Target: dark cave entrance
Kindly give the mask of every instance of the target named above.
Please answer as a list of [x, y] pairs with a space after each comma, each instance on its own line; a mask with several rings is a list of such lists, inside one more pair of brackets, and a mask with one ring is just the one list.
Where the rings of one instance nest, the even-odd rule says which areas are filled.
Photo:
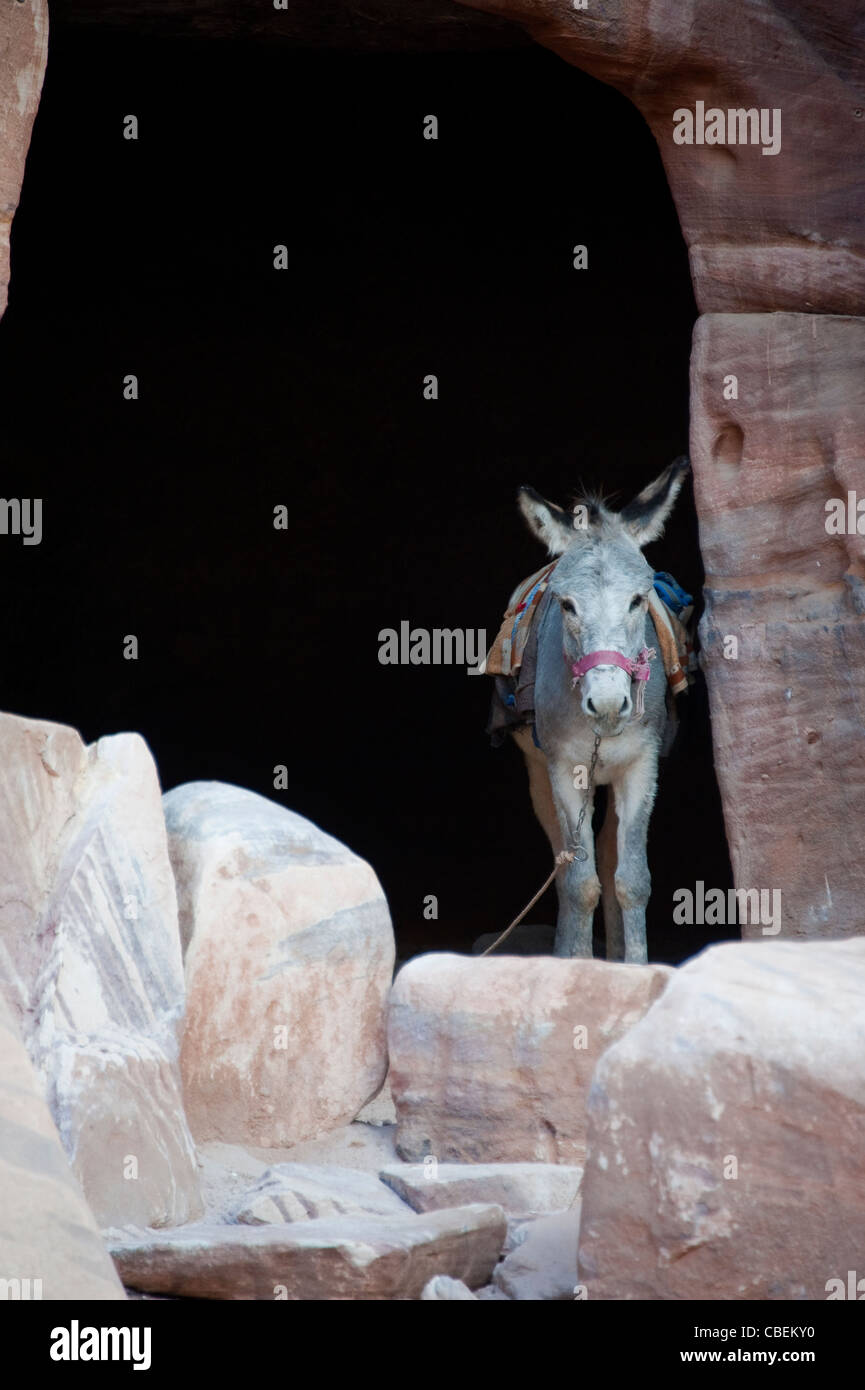
[[[689, 348], [695, 310], [685, 249], [659, 157], [643, 118], [623, 97], [538, 48], [487, 54], [325, 54], [239, 41], [157, 39], [56, 27], [13, 240], [10, 308], [0, 327], [1, 437], [7, 496], [44, 498], [42, 545], [3, 547], [4, 708], [77, 726], [86, 738], [138, 729], [151, 745], [164, 786], [211, 778], [245, 785], [306, 815], [373, 863], [391, 903], [400, 957], [430, 949], [469, 950], [475, 937], [504, 927], [548, 873], [548, 847], [531, 811], [517, 749], [491, 750], [484, 734], [490, 683], [453, 666], [381, 666], [378, 632], [400, 626], [495, 630], [511, 588], [543, 561], [518, 516], [513, 495], [523, 481], [561, 502], [583, 481], [625, 501], [687, 445]], [[649, 845], [654, 884], [648, 919], [649, 959], [680, 961], [720, 935], [717, 929], [672, 926], [672, 891], [700, 880], [725, 889], [732, 881], [712, 760], [706, 689], [700, 680], [687, 698], [680, 735], [661, 780]], [[690, 486], [649, 559], [698, 596], [703, 576]], [[123, 637], [139, 635], [139, 661], [122, 660]], [[122, 139], [123, 116], [138, 116], [139, 140]], [[423, 116], [438, 116], [439, 140], [422, 139]], [[139, 400], [122, 399], [126, 374], [139, 377]], [[273, 270], [273, 245], [288, 247], [288, 270]], [[588, 246], [588, 270], [573, 269], [573, 245]], [[273, 531], [274, 506], [288, 506], [288, 530]], [[439, 399], [424, 400], [423, 379], [438, 377]], [[288, 788], [274, 790], [275, 766], [288, 766]], [[552, 921], [553, 894], [530, 919]], [[430, 895], [439, 901], [436, 921], [422, 915]]]

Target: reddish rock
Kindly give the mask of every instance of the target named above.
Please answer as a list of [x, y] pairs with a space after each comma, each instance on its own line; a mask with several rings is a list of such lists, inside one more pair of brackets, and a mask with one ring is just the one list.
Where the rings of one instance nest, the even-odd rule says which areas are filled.
[[[865, 867], [857, 838], [841, 829], [865, 820], [865, 535], [828, 534], [826, 502], [854, 490], [865, 500], [865, 319], [777, 314], [769, 315], [706, 315], [696, 325], [692, 366], [692, 451], [706, 581], [701, 640], [710, 693], [715, 759], [724, 806], [727, 835], [737, 886], [781, 891], [781, 936], [839, 936], [861, 932]], [[738, 399], [724, 400], [724, 380], [736, 376]], [[739, 644], [736, 659], [725, 656], [730, 636]], [[747, 925], [742, 934], [760, 937], [763, 928]]]
[[862, 1181], [865, 1120], [865, 939], [836, 942], [730, 943], [711, 948], [681, 968], [650, 1012], [599, 1060], [589, 1098], [589, 1152], [583, 1183], [578, 1276], [592, 1299], [826, 1300], [829, 1281], [861, 1268], [865, 1240], [865, 1186]]
[[0, 13], [0, 316], [5, 311], [9, 279], [9, 248], [11, 223], [17, 208], [32, 127], [38, 107], [47, 60], [48, 28], [48, 9], [46, 0], [28, 0], [18, 3], [6, 3]]
[[[865, 107], [861, 94], [865, 71], [859, 29], [860, 0], [839, 0], [829, 14], [819, 0], [786, 0], [781, 4], [719, 5], [716, 0], [627, 0], [577, 9], [558, 0], [471, 0], [471, 7], [521, 21], [534, 38], [580, 68], [624, 92], [642, 112], [658, 143], [689, 252], [697, 304], [702, 312], [800, 310], [831, 314], [860, 313], [865, 299], [865, 163]], [[764, 156], [761, 144], [677, 144], [674, 140], [674, 113], [687, 107], [696, 115], [698, 101], [708, 110], [780, 110], [780, 152]]]
[[672, 971], [667, 967], [614, 964], [596, 960], [561, 960], [549, 958], [474, 958], [432, 953], [412, 960], [399, 972], [391, 994], [388, 1019], [391, 1083], [398, 1120], [396, 1143], [400, 1158], [418, 1163], [430, 1154], [440, 1162], [487, 1164], [525, 1162], [582, 1164], [585, 1147], [585, 1100], [595, 1065], [605, 1049], [638, 1021], [663, 990]]
[[375, 1300], [396, 1301], [417, 1300], [433, 1276], [446, 1275], [473, 1289], [487, 1283], [505, 1240], [506, 1220], [498, 1206], [477, 1204], [423, 1215], [412, 1214], [374, 1217], [340, 1217], [280, 1226], [235, 1226], [201, 1223], [176, 1232], [112, 1231], [108, 1245], [122, 1279], [129, 1287], [146, 1292], [209, 1299], [312, 1301]]

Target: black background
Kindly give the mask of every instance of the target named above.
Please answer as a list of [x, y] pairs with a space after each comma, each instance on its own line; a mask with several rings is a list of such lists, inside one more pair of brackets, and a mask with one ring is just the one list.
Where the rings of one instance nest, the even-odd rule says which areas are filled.
[[[211, 777], [249, 787], [309, 817], [372, 862], [389, 897], [402, 957], [426, 948], [468, 949], [475, 935], [504, 927], [548, 873], [549, 848], [531, 813], [521, 758], [513, 747], [492, 751], [484, 734], [491, 682], [448, 667], [381, 667], [377, 633], [408, 618], [414, 627], [485, 628], [491, 642], [511, 588], [544, 560], [515, 511], [515, 487], [526, 481], [562, 503], [584, 482], [615, 494], [619, 505], [687, 447], [688, 359], [695, 311], [683, 241], [655, 145], [640, 115], [625, 99], [544, 51], [434, 56], [304, 53], [237, 41], [174, 41], [54, 31], [48, 73], [14, 228], [10, 309], [0, 325], [0, 446], [5, 497], [43, 497], [43, 544], [1, 538], [3, 708], [76, 726], [86, 739], [138, 729], [152, 748], [164, 787]], [[671, 926], [673, 888], [731, 883], [711, 751], [705, 687], [687, 696], [687, 719], [661, 785], [650, 841], [649, 958], [680, 961], [719, 932]], [[696, 594], [703, 579], [690, 485], [664, 538], [647, 555]], [[589, 271], [572, 269], [574, 244], [589, 246]], [[139, 376], [140, 400], [122, 400], [125, 374]], [[274, 244], [289, 246], [290, 270], [273, 270]], [[438, 142], [421, 138], [425, 114], [439, 116]], [[425, 374], [439, 376], [440, 400], [422, 399]], [[123, 660], [124, 635], [139, 636], [139, 661]], [[273, 506], [288, 505], [289, 531], [273, 530]], [[122, 139], [123, 116], [139, 117], [138, 142]], [[439, 920], [423, 921], [424, 895], [438, 895]], [[275, 765], [289, 766], [289, 790], [273, 790]], [[553, 921], [552, 893], [531, 920]]]

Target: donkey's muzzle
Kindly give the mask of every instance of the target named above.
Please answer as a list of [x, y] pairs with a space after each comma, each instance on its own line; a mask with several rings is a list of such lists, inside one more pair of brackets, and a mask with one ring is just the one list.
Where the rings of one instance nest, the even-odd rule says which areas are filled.
[[[620, 720], [626, 720], [630, 715], [633, 706], [630, 696], [625, 696], [621, 703], [616, 717]], [[585, 703], [586, 712], [595, 717], [602, 718], [602, 711], [599, 710], [592, 699], [588, 698]]]
[[[594, 721], [594, 732], [601, 737], [610, 737], [621, 733], [625, 723], [635, 714], [637, 719], [641, 718], [644, 711], [645, 686], [650, 676], [650, 661], [656, 655], [655, 650], [644, 647], [636, 657], [630, 658], [615, 650], [598, 650], [591, 652], [571, 665], [573, 676], [572, 687], [582, 686], [582, 708], [587, 717]], [[636, 702], [631, 698], [634, 685], [637, 693]], [[622, 672], [628, 680], [625, 688], [622, 683]]]
[[630, 692], [631, 683], [626, 674], [617, 668], [599, 668], [592, 671], [583, 684], [581, 704], [583, 712], [591, 722], [595, 733], [602, 737], [612, 737], [620, 734], [633, 711], [633, 702]]

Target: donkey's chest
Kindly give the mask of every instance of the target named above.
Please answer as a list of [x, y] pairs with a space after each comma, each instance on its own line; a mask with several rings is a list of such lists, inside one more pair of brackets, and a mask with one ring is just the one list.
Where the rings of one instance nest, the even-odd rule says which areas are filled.
[[[597, 785], [605, 785], [618, 781], [624, 773], [645, 757], [647, 751], [645, 729], [626, 729], [616, 737], [603, 739], [600, 745], [594, 780]], [[566, 740], [556, 753], [556, 761], [565, 763], [574, 776], [576, 768], [589, 768], [594, 750], [594, 739], [592, 735], [575, 734]]]

